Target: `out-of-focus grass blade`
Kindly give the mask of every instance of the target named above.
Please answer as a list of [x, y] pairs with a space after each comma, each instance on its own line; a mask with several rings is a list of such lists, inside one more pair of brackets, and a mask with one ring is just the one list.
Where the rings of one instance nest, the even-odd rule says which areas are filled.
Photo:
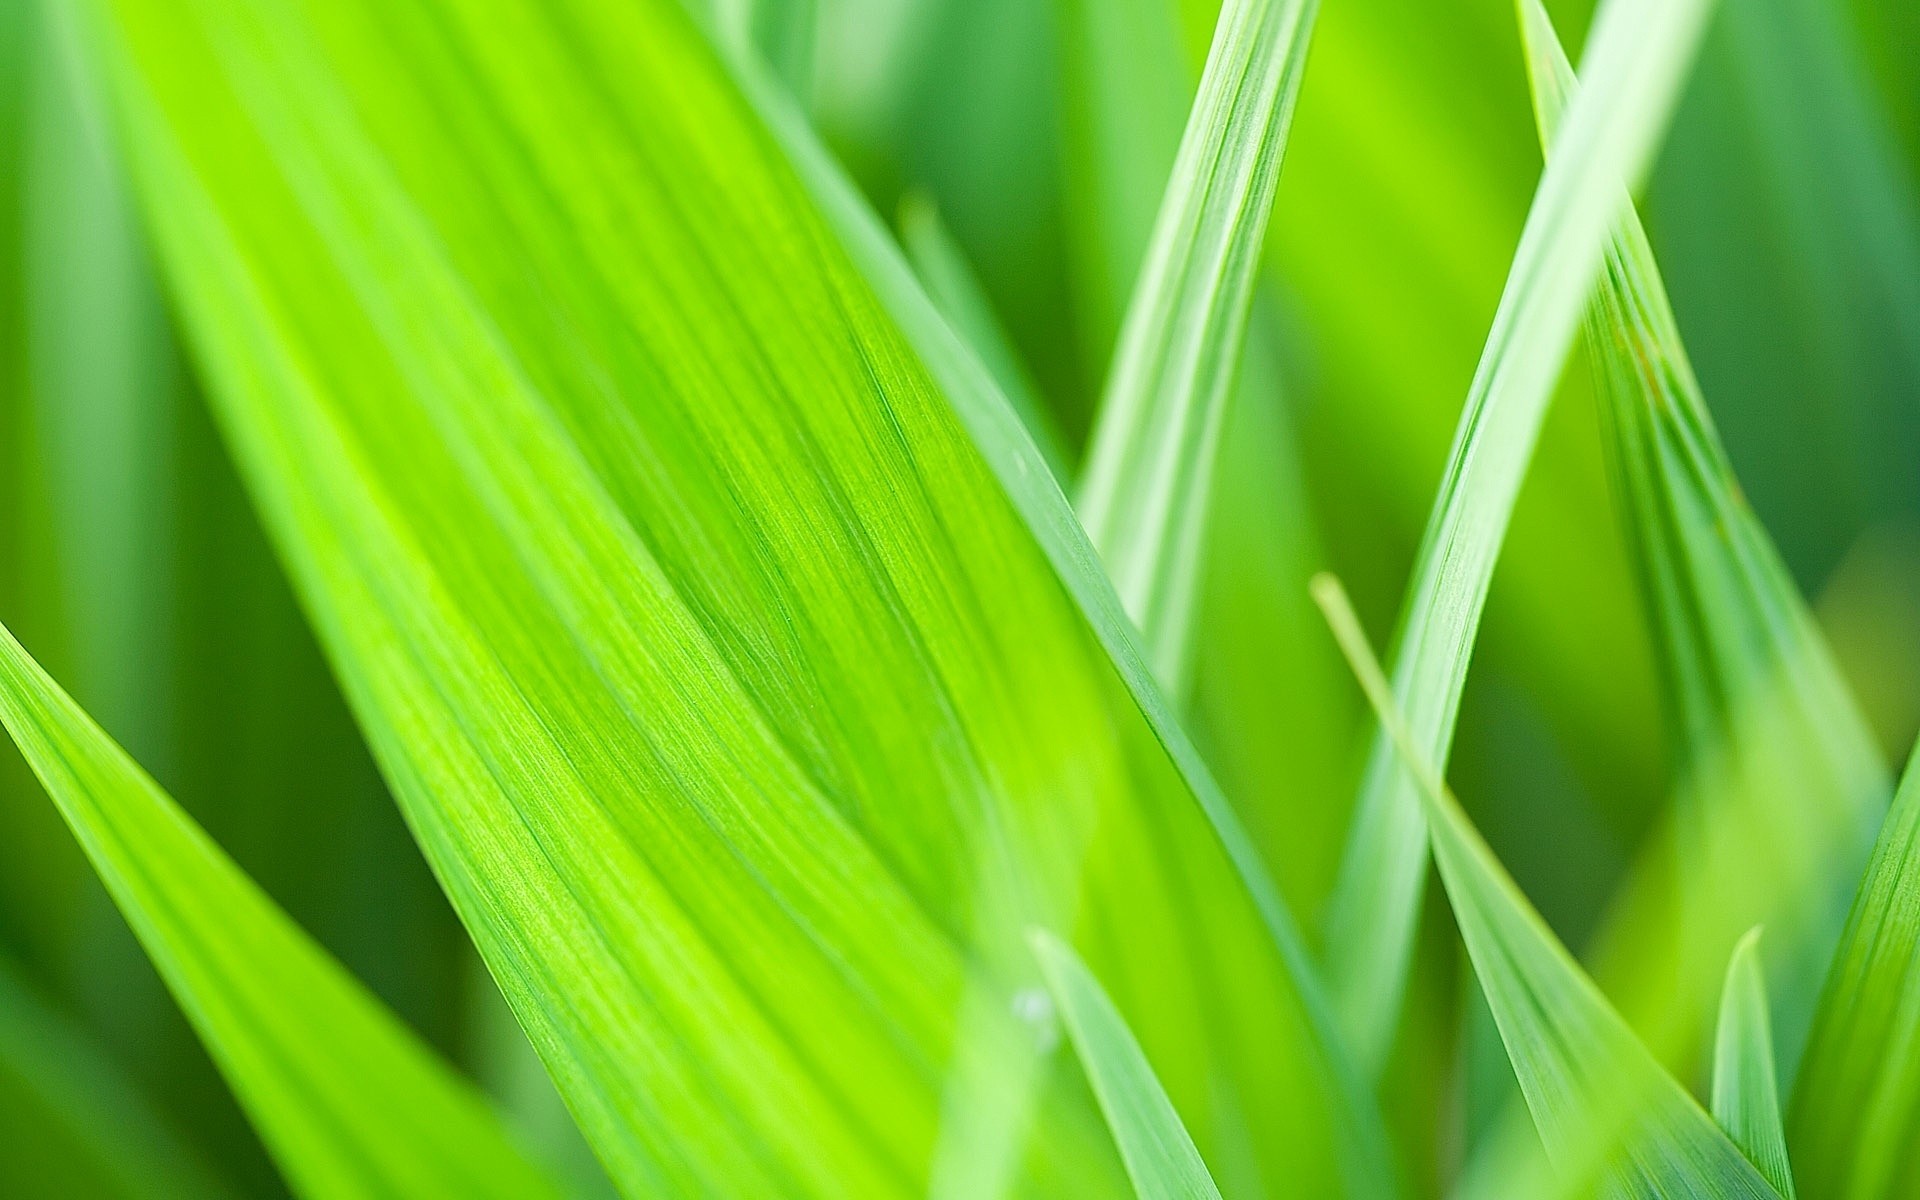
[[1033, 948], [1049, 990], [1095, 1092], [1138, 1196], [1145, 1200], [1219, 1200], [1219, 1192], [1195, 1146], [1121, 1014], [1071, 947], [1043, 930], [1032, 935]]
[[1920, 1183], [1920, 1008], [1920, 753], [1910, 760], [1858, 891], [1843, 939], [1831, 967], [1789, 1106], [1788, 1139], [1796, 1176], [1808, 1196], [1843, 1196], [1862, 1200], [1911, 1196]]
[[[208, 1], [187, 21], [159, 0], [98, 0], [146, 197], [230, 439], [414, 830], [584, 1130], [623, 1189], [792, 1194], [920, 1194], [942, 1132], [946, 1080], [969, 1066], [960, 1008], [972, 996], [1007, 1019], [1021, 986], [1000, 950], [1033, 923], [1075, 930], [1220, 1179], [1293, 1178], [1306, 1190], [1384, 1193], [1391, 1159], [1339, 1054], [1292, 928], [1152, 684], [1030, 437], [855, 201], [859, 265], [886, 264], [882, 291], [916, 298], [908, 316], [882, 308], [806, 186], [831, 168], [788, 161], [811, 136], [788, 98], [744, 61], [737, 80], [678, 4]], [[1100, 1193], [1119, 1171], [1087, 1096], [1051, 1088], [1037, 1101], [1024, 1175], [1035, 1191]], [[929, 344], [972, 383], [978, 394], [942, 396], [920, 356]]]
[[1227, 0], [1121, 334], [1110, 379], [1098, 413], [1076, 506], [1123, 602], [1145, 635], [1151, 661], [1165, 687], [1178, 698], [1189, 686], [1194, 616], [1219, 440], [1249, 318], [1256, 273], [1317, 6], [1316, 0]]
[[1719, 1127], [1649, 1053], [1527, 901], [1452, 796], [1399, 711], [1390, 685], [1337, 581], [1324, 575], [1315, 581], [1314, 591], [1397, 752], [1405, 755], [1426, 810], [1434, 854], [1461, 932], [1544, 1143], [1560, 1168], [1578, 1176], [1597, 1170], [1617, 1193], [1660, 1200], [1678, 1196], [1771, 1198], [1778, 1194]]
[[901, 200], [899, 220], [901, 243], [925, 289], [964, 340], [971, 345], [1021, 419], [1058, 479], [1067, 479], [1068, 457], [1057, 422], [1045, 404], [958, 243], [946, 228], [930, 195], [914, 191]]
[[76, 1200], [80, 1197], [133, 1200], [214, 1200], [234, 1193], [207, 1170], [95, 1042], [42, 1003], [6, 962], [0, 960], [0, 1178], [12, 1200]]
[[507, 1140], [487, 1105], [288, 919], [36, 665], [4, 629], [0, 629], [0, 716], [238, 1094], [295, 1189], [312, 1196], [409, 1195], [541, 1196], [557, 1194]]
[[[1892, 787], [1869, 730], [1769, 536], [1745, 502], [1701, 394], [1648, 240], [1630, 201], [1620, 197], [1620, 223], [1606, 250], [1605, 271], [1588, 319], [1587, 342], [1596, 365], [1608, 443], [1682, 735], [1683, 780], [1675, 831], [1685, 880], [1674, 931], [1703, 998], [1711, 991], [1699, 962], [1713, 962], [1744, 928], [1766, 922], [1785, 965], [1779, 991], [1791, 1045], [1798, 1046], [1810, 1015], [1818, 979], [1838, 937], [1852, 885], [1864, 863]], [[1518, 6], [1543, 143], [1551, 141], [1577, 81], [1539, 0], [1519, 0]], [[1671, 996], [1684, 990], [1663, 979], [1656, 986]]]
[[[1619, 181], [1636, 177], [1657, 144], [1710, 8], [1708, 0], [1610, 0], [1596, 20], [1586, 87], [1572, 109], [1540, 184], [1460, 423], [1455, 445], [1415, 567], [1401, 621], [1394, 673], [1395, 691], [1425, 755], [1445, 764], [1472, 648], [1498, 553], [1544, 414], [1592, 279], [1600, 266], [1603, 237], [1616, 209]], [[1378, 1067], [1397, 1022], [1426, 868], [1424, 821], [1413, 783], [1384, 734], [1375, 741], [1326, 923], [1325, 941], [1333, 988], [1362, 1060]]]
[[1758, 949], [1760, 931], [1757, 927], [1740, 940], [1729, 960], [1716, 1028], [1712, 1078], [1711, 1108], [1714, 1118], [1782, 1196], [1791, 1200], [1795, 1195], [1780, 1108], [1769, 1003]]

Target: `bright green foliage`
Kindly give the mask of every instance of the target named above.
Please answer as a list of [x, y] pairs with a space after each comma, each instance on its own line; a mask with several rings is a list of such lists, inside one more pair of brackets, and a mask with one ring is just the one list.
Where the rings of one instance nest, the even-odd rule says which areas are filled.
[[1712, 1079], [1711, 1105], [1714, 1118], [1782, 1196], [1792, 1200], [1795, 1194], [1780, 1109], [1770, 1013], [1758, 948], [1760, 931], [1757, 927], [1739, 941], [1728, 964], [1716, 1029]]
[[1076, 507], [1126, 607], [1142, 630], [1155, 671], [1170, 693], [1183, 696], [1189, 683], [1195, 606], [1219, 441], [1249, 319], [1257, 268], [1317, 6], [1314, 0], [1227, 0], [1116, 350], [1114, 365], [1098, 415]]
[[1145, 1200], [1219, 1200], [1219, 1192], [1177, 1114], [1125, 1022], [1097, 981], [1069, 946], [1046, 932], [1036, 932], [1032, 941], [1047, 986], [1093, 1086], [1137, 1194]]
[[[1392, 1160], [1367, 1120], [1273, 893], [1256, 889], [1188, 750], [1143, 718], [1138, 664], [1112, 659], [1113, 613], [1083, 616], [1085, 565], [1070, 591], [981, 458], [1025, 452], [1026, 502], [1059, 505], [1041, 537], [1090, 563], [1024, 434], [1004, 443], [958, 421], [1011, 419], [939, 392], [893, 322], [928, 328], [875, 302], [912, 281], [861, 278], [871, 252], [822, 219], [775, 114], [775, 137], [677, 4], [204, 4], [184, 23], [173, 4], [111, 0], [103, 27], [148, 202], [231, 442], [414, 831], [584, 1130], [624, 1190], [732, 1194], [917, 1194], [975, 1095], [946, 1085], [1023, 1053], [1005, 1014], [1025, 968], [1018, 932], [1037, 920], [1075, 930], [1224, 1184], [1286, 1177], [1311, 1190], [1381, 1191]], [[1040, 1089], [1022, 1182], [1045, 1194], [1105, 1188], [1115, 1170], [1089, 1099], [1065, 1085]]]
[[1909, 1196], [1920, 1186], [1920, 1162], [1912, 1152], [1920, 1140], [1920, 871], [1920, 770], [1910, 761], [1856, 896], [1843, 940], [1830, 969], [1790, 1105], [1788, 1135], [1796, 1175], [1806, 1195], [1869, 1198]]
[[4, 629], [0, 629], [0, 716], [181, 1004], [188, 1013], [294, 1186], [307, 1196], [329, 1197], [443, 1194], [520, 1197], [554, 1194], [541, 1173], [518, 1155], [485, 1103], [302, 933], [37, 666]]
[[[1684, 774], [1674, 835], [1684, 868], [1676, 937], [1682, 963], [1712, 962], [1743, 928], [1765, 920], [1782, 957], [1795, 1044], [1811, 1009], [1816, 982], [1838, 936], [1853, 878], [1858, 878], [1891, 788], [1873, 740], [1773, 543], [1744, 500], [1702, 397], [1648, 240], [1630, 203], [1625, 200], [1587, 327], [1587, 344], [1595, 364], [1608, 448], [1681, 733]], [[1539, 0], [1518, 0], [1542, 142], [1551, 142], [1577, 81]], [[1670, 995], [1674, 985], [1663, 978], [1651, 986]], [[1704, 991], [1707, 968], [1691, 966]]]
[[1445, 786], [1397, 709], [1392, 690], [1336, 580], [1322, 576], [1314, 590], [1396, 749], [1406, 757], [1426, 810], [1435, 859], [1473, 964], [1544, 1143], [1559, 1167], [1577, 1178], [1596, 1172], [1615, 1193], [1661, 1200], [1674, 1197], [1775, 1197], [1776, 1192], [1728, 1137], [1651, 1055], [1526, 900]]
[[[1417, 561], [1402, 616], [1394, 672], [1395, 690], [1424, 754], [1445, 764], [1473, 644], [1500, 546], [1585, 295], [1598, 267], [1617, 180], [1636, 176], [1653, 151], [1710, 7], [1694, 0], [1613, 0], [1603, 9], [1593, 38], [1587, 86], [1572, 108], [1538, 191], [1456, 435], [1454, 450]], [[1340, 876], [1328, 914], [1325, 939], [1333, 986], [1363, 1060], [1378, 1066], [1396, 1026], [1426, 870], [1426, 842], [1416, 790], [1384, 734], [1374, 742]]]

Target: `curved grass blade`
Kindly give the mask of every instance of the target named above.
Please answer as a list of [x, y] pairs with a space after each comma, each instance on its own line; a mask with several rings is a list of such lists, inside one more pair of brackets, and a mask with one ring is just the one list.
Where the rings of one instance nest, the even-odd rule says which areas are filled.
[[[236, 453], [417, 836], [585, 1132], [626, 1191], [917, 1195], [939, 1142], [965, 998], [1013, 999], [1004, 948], [1035, 922], [1076, 929], [1210, 1161], [1322, 1191], [1384, 1192], [1389, 1158], [1324, 1031], [1325, 1013], [1277, 895], [1262, 889], [1191, 752], [1144, 675], [1108, 591], [1083, 612], [1093, 562], [1030, 439], [863, 213], [852, 259], [807, 192], [829, 168], [785, 159], [811, 137], [771, 82], [753, 82], [753, 104], [677, 4], [204, 1], [188, 22], [159, 0], [99, 0], [145, 194]], [[1119, 1170], [1088, 1099], [1049, 1091], [1037, 1108], [1022, 1177], [1044, 1194], [1101, 1193]], [[860, 271], [877, 257], [912, 315], [883, 310]], [[975, 389], [943, 397], [920, 358], [928, 344]], [[980, 429], [1021, 479], [996, 478], [966, 435]]]
[[1229, 0], [1222, 8], [1213, 45], [1121, 333], [1075, 506], [1127, 609], [1143, 631], [1156, 674], [1176, 698], [1188, 689], [1199, 577], [1220, 435], [1247, 328], [1260, 256], [1318, 0]]
[[1710, 1106], [1715, 1119], [1782, 1196], [1792, 1200], [1795, 1195], [1781, 1115], [1773, 1048], [1773, 1034], [1764, 976], [1758, 950], [1760, 929], [1756, 927], [1739, 941], [1729, 961], [1716, 1029]]
[[[1677, 934], [1682, 964], [1713, 962], [1752, 923], [1767, 922], [1787, 969], [1780, 973], [1786, 1044], [1797, 1049], [1810, 1016], [1818, 977], [1830, 957], [1892, 786], [1871, 735], [1771, 539], [1746, 503], [1703, 400], [1647, 237], [1626, 195], [1620, 195], [1620, 224], [1606, 251], [1605, 272], [1588, 318], [1587, 339], [1596, 367], [1607, 441], [1674, 705], [1682, 727], [1683, 782], [1675, 837], [1685, 870]], [[1550, 142], [1577, 82], [1540, 0], [1519, 0], [1518, 8], [1543, 143]], [[1681, 990], [1664, 978], [1653, 988], [1669, 996]], [[1710, 989], [1700, 967], [1694, 966], [1703, 999]]]
[[1057, 1007], [1099, 1101], [1138, 1196], [1145, 1200], [1219, 1200], [1220, 1194], [1196, 1148], [1125, 1021], [1087, 967], [1067, 944], [1041, 930], [1031, 935], [1032, 947]]
[[1920, 766], [1920, 754], [1910, 760], [1856, 896], [1843, 939], [1830, 968], [1789, 1107], [1788, 1140], [1796, 1175], [1808, 1195], [1883, 1198], [1910, 1196], [1920, 1187], [1920, 1004]]
[[1770, 1198], [1779, 1195], [1727, 1136], [1650, 1054], [1524, 897], [1458, 805], [1395, 706], [1394, 693], [1337, 581], [1322, 575], [1313, 590], [1389, 736], [1415, 776], [1426, 811], [1436, 861], [1459, 927], [1540, 1134], [1557, 1168], [1578, 1179], [1597, 1172], [1615, 1193], [1641, 1197]]
[[[1402, 616], [1394, 672], [1395, 691], [1424, 754], [1445, 766], [1472, 646], [1496, 559], [1553, 387], [1601, 257], [1604, 234], [1615, 215], [1618, 182], [1637, 176], [1656, 145], [1705, 22], [1709, 0], [1609, 0], [1596, 21], [1587, 85], [1572, 108], [1540, 184], [1456, 436], [1455, 446], [1417, 560]], [[1331, 981], [1362, 1061], [1378, 1068], [1397, 1023], [1426, 867], [1424, 820], [1412, 781], [1383, 733], [1374, 744], [1324, 931]]]
[[235, 1193], [209, 1172], [97, 1044], [38, 999], [10, 965], [0, 960], [0, 1175], [10, 1196], [22, 1200], [92, 1197], [136, 1200], [215, 1200]]
[[487, 1105], [285, 916], [0, 628], [0, 718], [32, 766], [297, 1191], [315, 1197], [447, 1194], [508, 1197], [557, 1195], [544, 1177], [511, 1146]]
[[902, 246], [924, 287], [954, 328], [977, 353], [1005, 397], [1011, 403], [1057, 478], [1067, 478], [1068, 459], [1062, 434], [1001, 323], [963, 251], [945, 225], [931, 196], [913, 191], [902, 199], [898, 218]]

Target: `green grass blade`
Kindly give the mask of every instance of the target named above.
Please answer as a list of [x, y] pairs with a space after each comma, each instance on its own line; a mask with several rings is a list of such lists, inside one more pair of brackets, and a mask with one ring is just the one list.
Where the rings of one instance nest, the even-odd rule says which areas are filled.
[[[1343, 838], [1353, 783], [1349, 749], [1359, 715], [1337, 653], [1326, 641], [1305, 583], [1324, 564], [1291, 389], [1286, 389], [1274, 285], [1256, 299], [1234, 396], [1228, 400], [1211, 506], [1222, 517], [1210, 521], [1194, 665], [1193, 726], [1209, 762], [1297, 911], [1310, 918], [1324, 899]], [[1072, 293], [1082, 341], [1104, 375], [1177, 153], [1195, 88], [1186, 59], [1194, 41], [1203, 54], [1218, 9], [1182, 36], [1180, 17], [1165, 0], [1058, 0], [1067, 93], [1067, 211]]]
[[483, 1101], [285, 916], [38, 666], [4, 629], [0, 629], [0, 716], [225, 1074], [295, 1189], [308, 1196], [452, 1194], [507, 1197], [555, 1195], [543, 1176], [512, 1147]]
[[916, 191], [903, 198], [899, 214], [901, 244], [925, 289], [958, 333], [977, 353], [1004, 395], [1013, 406], [1058, 479], [1067, 477], [1068, 459], [1063, 436], [994, 310], [983, 288], [960, 247], [946, 227], [932, 198]]
[[1322, 576], [1314, 591], [1396, 750], [1405, 755], [1425, 806], [1434, 854], [1461, 932], [1542, 1139], [1559, 1167], [1578, 1177], [1597, 1169], [1618, 1193], [1655, 1200], [1677, 1196], [1769, 1198], [1778, 1195], [1740, 1150], [1647, 1050], [1521, 893], [1446, 787], [1399, 710], [1390, 685], [1337, 581]]
[[1886, 1198], [1912, 1195], [1920, 1183], [1920, 1063], [1920, 1020], [1920, 860], [1920, 769], [1910, 760], [1858, 891], [1842, 942], [1831, 966], [1789, 1107], [1788, 1136], [1796, 1176], [1808, 1195]]
[[1142, 629], [1157, 674], [1177, 697], [1189, 684], [1195, 608], [1219, 441], [1248, 323], [1257, 269], [1317, 6], [1316, 0], [1229, 0], [1222, 8], [1214, 42], [1122, 330], [1077, 498], [1077, 509], [1128, 610]]
[[200, 1162], [96, 1042], [41, 1001], [5, 961], [0, 961], [0, 1176], [14, 1200], [70, 1200], [79, 1196], [130, 1200], [210, 1200], [235, 1194]]
[[[1426, 755], [1445, 765], [1473, 643], [1500, 547], [1545, 411], [1601, 255], [1604, 235], [1615, 214], [1619, 181], [1636, 177], [1651, 155], [1683, 79], [1710, 6], [1705, 0], [1610, 0], [1597, 20], [1586, 87], [1575, 103], [1542, 178], [1460, 424], [1453, 453], [1417, 560], [1402, 617], [1394, 672], [1395, 692]], [[1397, 1023], [1426, 867], [1424, 821], [1414, 787], [1384, 734], [1375, 741], [1326, 923], [1325, 942], [1333, 988], [1362, 1059], [1377, 1068]]]
[[[202, 3], [190, 22], [159, 0], [100, 0], [141, 183], [230, 440], [414, 831], [587, 1135], [622, 1188], [786, 1194], [921, 1193], [941, 1139], [968, 996], [987, 995], [1001, 1014], [1023, 986], [1006, 951], [1032, 923], [1075, 928], [1219, 1177], [1291, 1177], [1324, 1191], [1391, 1170], [1322, 1031], [1326, 1016], [1276, 894], [1247, 889], [1245, 855], [1211, 823], [1222, 807], [1139, 664], [1109, 589], [1084, 613], [1092, 556], [1012, 409], [892, 255], [883, 292], [918, 297], [910, 318], [882, 306], [843, 245], [786, 155], [809, 136], [789, 99], [746, 64], [757, 112], [687, 13], [674, 3]], [[1119, 1171], [1087, 1097], [1050, 1091], [1037, 1103], [1024, 1176], [1048, 1194], [1099, 1193]], [[981, 391], [945, 397], [896, 324], [910, 319]], [[1022, 478], [1012, 485], [982, 462], [975, 419]]]
[[1728, 964], [1716, 1029], [1710, 1105], [1714, 1118], [1784, 1198], [1792, 1200], [1795, 1194], [1781, 1114], [1774, 1057], [1772, 1024], [1758, 945], [1760, 931], [1757, 926], [1738, 943]]
[[[1892, 787], [1869, 730], [1771, 539], [1745, 501], [1702, 396], [1647, 237], [1629, 200], [1620, 197], [1621, 223], [1608, 247], [1599, 295], [1589, 313], [1586, 339], [1596, 365], [1608, 446], [1682, 735], [1683, 781], [1676, 833], [1689, 880], [1681, 909], [1683, 961], [1713, 962], [1745, 927], [1767, 923], [1786, 969], [1776, 995], [1786, 1014], [1787, 1044], [1798, 1048], [1821, 976]], [[1520, 0], [1518, 7], [1543, 142], [1550, 140], [1578, 83], [1539, 0]]]
[[1044, 931], [1032, 935], [1033, 948], [1054, 1001], [1103, 1110], [1138, 1196], [1145, 1200], [1219, 1200], [1220, 1194], [1192, 1141], [1125, 1021], [1090, 971], [1068, 945]]

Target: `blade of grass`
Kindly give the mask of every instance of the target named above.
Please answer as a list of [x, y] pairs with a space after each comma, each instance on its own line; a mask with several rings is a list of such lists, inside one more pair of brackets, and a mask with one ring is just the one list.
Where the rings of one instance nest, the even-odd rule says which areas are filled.
[[1042, 930], [1032, 934], [1033, 949], [1056, 1005], [1099, 1101], [1138, 1196], [1145, 1200], [1219, 1200], [1220, 1194], [1191, 1139], [1125, 1021], [1087, 967], [1067, 944]]
[[1920, 1185], [1920, 1162], [1913, 1150], [1920, 1142], [1920, 985], [1920, 770], [1911, 758], [1855, 898], [1845, 933], [1829, 970], [1807, 1048], [1789, 1105], [1788, 1134], [1796, 1175], [1809, 1195], [1866, 1198], [1908, 1196]]
[[508, 1142], [485, 1103], [288, 919], [0, 628], [0, 719], [25, 755], [296, 1189], [306, 1195], [453, 1194], [519, 1197], [558, 1194]]
[[1727, 1136], [1648, 1052], [1521, 893], [1459, 806], [1398, 709], [1392, 690], [1338, 581], [1324, 575], [1315, 581], [1314, 593], [1396, 750], [1405, 756], [1426, 810], [1434, 854], [1463, 938], [1541, 1136], [1558, 1167], [1578, 1177], [1596, 1169], [1624, 1194], [1656, 1200], [1678, 1196], [1768, 1198], [1778, 1194]]
[[[773, 137], [687, 13], [673, 3], [202, 3], [188, 22], [158, 0], [100, 0], [145, 194], [230, 440], [414, 830], [585, 1132], [622, 1188], [841, 1195], [919, 1193], [938, 1139], [963, 999], [984, 992], [1005, 1012], [1016, 989], [994, 947], [1037, 920], [1078, 931], [1204, 1151], [1331, 1190], [1346, 1156], [1362, 1180], [1385, 1173], [1386, 1155], [1344, 1126], [1365, 1117], [1318, 1035], [1325, 1016], [1271, 893], [1249, 893], [1230, 867], [1186, 745], [1143, 717], [1137, 657], [1115, 661], [1107, 608], [1092, 627], [938, 390], [784, 158], [806, 126], [764, 77], [754, 100], [793, 124]], [[1116, 1169], [1085, 1097], [1048, 1093], [1022, 1165], [1037, 1191], [1098, 1193]], [[993, 403], [985, 418], [1058, 522], [1073, 520], [1009, 407], [896, 261], [892, 280]]]
[[1317, 7], [1316, 0], [1227, 0], [1121, 333], [1106, 391], [1099, 409], [1075, 506], [1125, 605], [1145, 635], [1150, 658], [1166, 689], [1181, 698], [1189, 685], [1194, 618], [1219, 441], [1248, 323], [1256, 274]]
[[[1394, 688], [1425, 754], [1445, 765], [1472, 646], [1500, 547], [1550, 396], [1590, 286], [1600, 266], [1604, 233], [1614, 217], [1619, 180], [1636, 178], [1654, 150], [1711, 6], [1704, 0], [1609, 0], [1596, 21], [1587, 84], [1573, 106], [1538, 189], [1460, 424], [1455, 445], [1418, 558], [1401, 618]], [[1377, 1069], [1396, 1027], [1426, 870], [1424, 820], [1413, 784], [1384, 734], [1376, 738], [1326, 923], [1325, 944], [1332, 984], [1362, 1060]]]
[[1756, 927], [1739, 941], [1729, 961], [1716, 1029], [1710, 1106], [1715, 1119], [1783, 1197], [1793, 1200], [1795, 1193], [1782, 1121], [1773, 1048], [1774, 1042], [1765, 982], [1758, 949], [1760, 929]]
[[[1211, 506], [1223, 516], [1210, 521], [1195, 652], [1194, 724], [1208, 759], [1296, 910], [1311, 916], [1324, 897], [1342, 838], [1352, 785], [1349, 746], [1358, 714], [1337, 653], [1327, 643], [1305, 585], [1323, 559], [1289, 396], [1281, 387], [1283, 367], [1276, 284], [1256, 297], [1234, 395], [1228, 401]], [[1105, 375], [1136, 277], [1152, 237], [1156, 203], [1166, 190], [1196, 88], [1187, 71], [1189, 48], [1197, 71], [1217, 22], [1218, 5], [1182, 37], [1181, 23], [1165, 0], [1060, 0], [1056, 7], [1066, 45], [1068, 212], [1074, 306], [1084, 341]]]

